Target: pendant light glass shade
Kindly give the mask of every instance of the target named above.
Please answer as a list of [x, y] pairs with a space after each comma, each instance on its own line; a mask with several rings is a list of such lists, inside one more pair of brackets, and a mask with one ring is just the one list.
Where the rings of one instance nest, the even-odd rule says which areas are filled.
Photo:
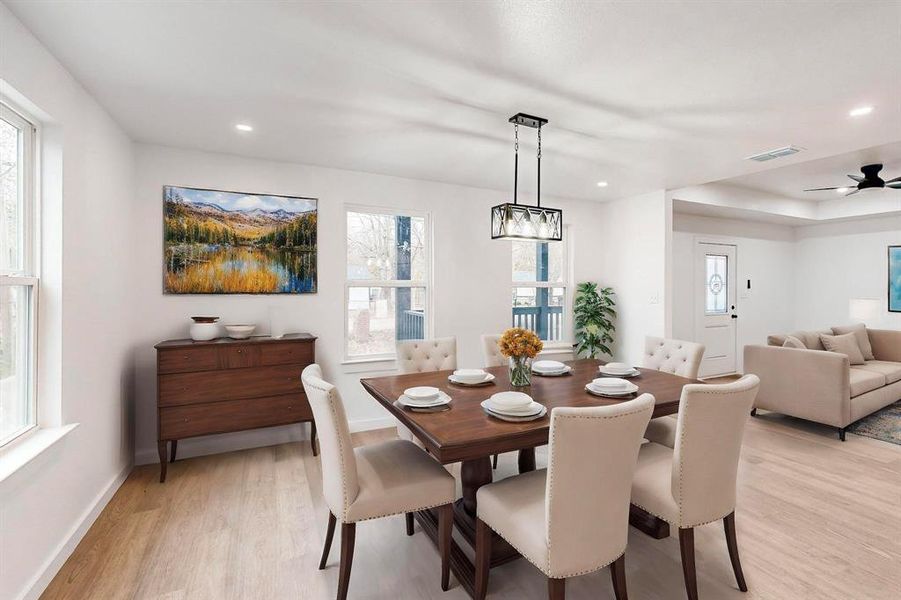
[[492, 239], [520, 239], [542, 241], [562, 241], [562, 210], [557, 209], [506, 203], [492, 207], [491, 222], [491, 229]]

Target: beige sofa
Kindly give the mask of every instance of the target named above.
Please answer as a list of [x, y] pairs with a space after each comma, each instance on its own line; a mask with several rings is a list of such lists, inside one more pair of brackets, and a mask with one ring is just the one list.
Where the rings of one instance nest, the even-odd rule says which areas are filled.
[[768, 336], [767, 345], [749, 345], [744, 348], [744, 372], [758, 375], [761, 381], [760, 390], [756, 398], [754, 411], [759, 408], [838, 427], [840, 439], [844, 441], [846, 428], [856, 421], [901, 399], [901, 331], [866, 329], [875, 360], [868, 360], [862, 365], [851, 365], [847, 355], [826, 351], [819, 338], [819, 334], [833, 334], [832, 330], [790, 333], [805, 345], [807, 349], [782, 348], [786, 335]]

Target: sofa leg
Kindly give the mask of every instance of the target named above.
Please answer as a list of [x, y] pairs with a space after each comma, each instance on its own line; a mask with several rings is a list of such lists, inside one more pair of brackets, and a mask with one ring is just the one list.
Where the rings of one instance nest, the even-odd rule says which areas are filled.
[[839, 431], [839, 438], [842, 442], [846, 441], [846, 435], [845, 437], [846, 432], [846, 428], [840, 426]]
[[757, 415], [757, 410], [756, 408], [752, 408], [750, 415], [753, 417], [756, 417]]

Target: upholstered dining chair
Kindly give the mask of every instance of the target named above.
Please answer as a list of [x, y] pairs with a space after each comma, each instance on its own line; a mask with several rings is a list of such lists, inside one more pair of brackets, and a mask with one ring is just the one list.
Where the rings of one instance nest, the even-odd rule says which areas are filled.
[[407, 441], [395, 440], [353, 448], [343, 404], [337, 389], [323, 379], [319, 365], [311, 364], [302, 371], [302, 383], [319, 428], [323, 495], [330, 512], [325, 541], [319, 569], [325, 569], [337, 520], [341, 522], [341, 554], [337, 598], [343, 600], [347, 597], [355, 540], [356, 522], [432, 508], [437, 508], [439, 516], [439, 547], [441, 559], [441, 588], [446, 591], [449, 587], [450, 550], [453, 520], [453, 502], [456, 498], [454, 477], [419, 448]]
[[[627, 600], [624, 555], [627, 543], [631, 484], [643, 435], [652, 413], [655, 401], [651, 394], [644, 394], [637, 399], [610, 406], [584, 408], [556, 407], [551, 412], [548, 468], [510, 477], [479, 488], [477, 498], [475, 599], [482, 600], [486, 597], [493, 530], [548, 577], [548, 595], [551, 600], [564, 600], [566, 579], [589, 573], [610, 565], [616, 600]], [[586, 457], [599, 459], [586, 463]]]
[[498, 343], [501, 337], [501, 334], [483, 334], [481, 337], [483, 361], [485, 367], [492, 367], [503, 366], [507, 364], [508, 359], [501, 354]]
[[642, 366], [652, 369], [673, 374], [696, 380], [705, 348], [702, 344], [686, 341], [647, 336], [645, 340], [645, 347], [644, 358]]
[[[396, 359], [399, 371], [403, 374], [452, 370], [457, 369], [456, 348], [456, 337], [446, 337], [427, 340], [411, 340], [401, 341], [396, 344]], [[412, 442], [421, 448], [425, 448], [422, 443], [407, 427], [397, 422], [397, 433], [400, 438]], [[408, 528], [412, 527], [412, 523], [408, 522]]]
[[736, 479], [744, 428], [760, 384], [757, 375], [747, 375], [727, 385], [691, 384], [683, 387], [677, 419], [654, 419], [644, 435], [651, 442], [642, 446], [632, 487], [632, 503], [650, 513], [678, 527], [684, 578], [688, 599], [698, 599], [695, 562], [694, 527], [723, 519], [728, 550], [738, 587], [742, 592], [747, 589], [740, 563], [735, 530]]

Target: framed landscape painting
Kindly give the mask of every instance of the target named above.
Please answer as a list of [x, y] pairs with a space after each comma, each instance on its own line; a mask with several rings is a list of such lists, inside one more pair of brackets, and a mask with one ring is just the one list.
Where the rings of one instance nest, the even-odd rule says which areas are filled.
[[888, 251], [888, 309], [892, 312], [901, 312], [901, 246], [889, 246]]
[[164, 292], [170, 294], [277, 294], [316, 293], [317, 287], [317, 199], [312, 198], [244, 193], [170, 186], [163, 188], [164, 214]]

